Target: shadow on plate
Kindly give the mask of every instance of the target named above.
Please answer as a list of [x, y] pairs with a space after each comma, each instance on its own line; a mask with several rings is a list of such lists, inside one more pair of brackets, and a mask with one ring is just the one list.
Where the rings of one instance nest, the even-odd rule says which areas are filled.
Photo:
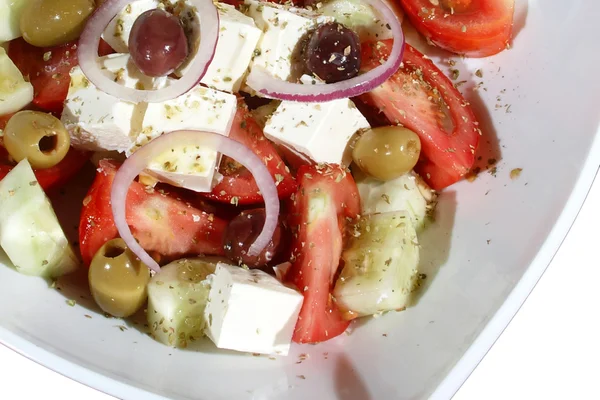
[[372, 398], [365, 383], [354, 367], [351, 361], [345, 353], [340, 353], [336, 361], [334, 378], [337, 397], [340, 400], [371, 400]]

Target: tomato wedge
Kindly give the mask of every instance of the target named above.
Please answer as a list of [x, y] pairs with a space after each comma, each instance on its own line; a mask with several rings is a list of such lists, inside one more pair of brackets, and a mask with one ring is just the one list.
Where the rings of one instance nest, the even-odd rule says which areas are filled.
[[[295, 192], [297, 185], [288, 168], [275, 149], [272, 143], [268, 140], [244, 103], [239, 100], [238, 107], [229, 136], [229, 137], [245, 145], [261, 158], [275, 181], [280, 199], [285, 199]], [[244, 205], [251, 205], [263, 203], [263, 199], [252, 175], [249, 171], [234, 160], [228, 157], [223, 157], [219, 171], [223, 176], [223, 180], [215, 186], [213, 190], [207, 197], [220, 202]]]
[[358, 190], [351, 174], [337, 165], [302, 166], [298, 171], [299, 188], [292, 200], [289, 225], [294, 232], [292, 265], [286, 274], [285, 280], [295, 285], [304, 295], [304, 302], [294, 331], [293, 340], [298, 343], [314, 343], [324, 341], [339, 335], [345, 331], [349, 324], [342, 316], [331, 295], [331, 291], [339, 264], [343, 248], [345, 229], [348, 219], [352, 220], [358, 216], [360, 209]]
[[60, 46], [43, 48], [32, 46], [23, 39], [19, 38], [11, 41], [8, 52], [9, 56], [24, 76], [28, 78], [34, 88], [34, 95], [33, 104], [42, 110], [58, 114], [62, 112], [63, 104], [68, 92], [70, 81], [69, 71], [78, 64], [77, 53], [77, 42], [71, 42]]
[[[471, 107], [447, 77], [436, 67], [432, 61], [407, 43], [403, 58], [403, 66], [386, 82], [372, 91], [360, 96], [360, 100], [380, 110], [391, 123], [403, 125], [417, 133], [421, 139], [422, 151], [422, 159], [415, 169], [436, 190], [442, 189], [458, 181], [468, 173], [475, 160], [475, 153], [481, 133]], [[363, 68], [370, 69], [380, 64], [380, 60], [389, 57], [392, 44], [390, 40], [373, 43], [365, 43], [362, 47]]]
[[[147, 190], [145, 186], [137, 182], [133, 182], [128, 192], [126, 213], [127, 221], [134, 235], [142, 247], [148, 251], [155, 252], [168, 259], [175, 259], [188, 254], [223, 255], [223, 236], [227, 222], [163, 191], [155, 190]], [[80, 249], [83, 262], [88, 266], [97, 251], [107, 241], [119, 236], [113, 219], [110, 200], [110, 194], [113, 180], [118, 167], [117, 162], [102, 160], [94, 181], [84, 200], [80, 218], [79, 233]]]
[[514, 0], [399, 0], [407, 16], [418, 31], [436, 45], [449, 51], [472, 57], [483, 57], [495, 54], [509, 47], [513, 22], [514, 8]]

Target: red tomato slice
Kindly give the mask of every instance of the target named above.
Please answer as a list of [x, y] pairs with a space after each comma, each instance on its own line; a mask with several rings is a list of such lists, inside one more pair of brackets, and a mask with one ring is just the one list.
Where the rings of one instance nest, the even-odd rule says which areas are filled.
[[[285, 199], [295, 192], [297, 185], [289, 170], [275, 149], [272, 143], [266, 138], [244, 103], [240, 101], [232, 126], [229, 137], [247, 146], [262, 159], [276, 183], [280, 199]], [[261, 204], [263, 200], [252, 174], [238, 163], [230, 158], [224, 156], [220, 167], [220, 173], [225, 177], [206, 197], [221, 202], [229, 203], [233, 202], [242, 205]]]
[[10, 42], [8, 53], [12, 60], [24, 76], [28, 78], [34, 88], [34, 95], [33, 104], [42, 110], [58, 114], [62, 112], [63, 104], [68, 92], [70, 81], [69, 71], [78, 64], [77, 55], [77, 42], [71, 42], [60, 46], [44, 48], [35, 47], [20, 38]]
[[299, 343], [312, 343], [324, 341], [339, 335], [345, 331], [349, 324], [335, 305], [331, 293], [343, 248], [345, 227], [348, 219], [355, 219], [360, 211], [360, 202], [357, 188], [351, 174], [335, 164], [325, 166], [304, 166], [299, 169], [297, 178], [299, 185], [291, 206], [290, 227], [294, 231], [292, 265], [286, 275], [286, 281], [294, 284], [304, 295], [304, 302], [294, 331], [293, 340]]
[[[223, 255], [223, 235], [228, 222], [207, 213], [176, 197], [159, 190], [148, 191], [145, 186], [137, 182], [133, 182], [129, 190], [127, 198], [126, 218], [133, 234], [145, 250], [155, 252], [168, 259], [174, 259], [190, 254]], [[99, 169], [94, 181], [84, 200], [80, 220], [79, 233], [80, 249], [83, 262], [88, 266], [97, 251], [107, 241], [119, 236], [113, 219], [110, 200], [110, 193], [114, 177], [119, 165], [114, 161], [102, 160], [99, 165]]]
[[[372, 91], [358, 97], [364, 102], [379, 109], [393, 124], [401, 124], [417, 133], [421, 140], [423, 160], [415, 168], [435, 190], [439, 190], [456, 182], [469, 172], [475, 160], [475, 152], [479, 142], [480, 132], [476, 119], [468, 103], [445, 75], [435, 66], [433, 62], [411, 46], [406, 44], [403, 60], [403, 66], [386, 82]], [[387, 58], [393, 43], [389, 40], [375, 43], [363, 44], [362, 60], [364, 69], [370, 69], [380, 64], [380, 60]]]
[[430, 0], [399, 0], [411, 22], [419, 32], [429, 39], [436, 45], [446, 50], [472, 57], [483, 57], [495, 54], [509, 47], [513, 22], [514, 6], [514, 0], [440, 0], [435, 2]]

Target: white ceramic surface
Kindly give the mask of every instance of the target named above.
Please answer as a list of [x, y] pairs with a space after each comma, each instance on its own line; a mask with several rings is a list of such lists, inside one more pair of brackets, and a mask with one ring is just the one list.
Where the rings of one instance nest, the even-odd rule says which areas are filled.
[[[59, 281], [60, 291], [49, 288], [45, 281], [20, 275], [10, 268], [0, 267], [0, 342], [61, 373], [121, 398], [230, 399], [389, 399], [450, 398], [510, 320], [548, 264], [573, 221], [600, 164], [600, 81], [598, 77], [600, 28], [595, 19], [600, 13], [600, 3], [587, 0], [574, 0], [567, 5], [559, 0], [517, 1], [516, 36], [512, 49], [486, 60], [456, 60], [462, 71], [459, 79], [468, 80], [461, 88], [475, 108], [485, 133], [481, 154], [484, 162], [493, 157], [499, 160], [495, 177], [484, 171], [474, 183], [462, 182], [441, 195], [436, 223], [422, 235], [423, 272], [428, 274], [427, 287], [415, 306], [402, 313], [391, 313], [353, 325], [352, 333], [319, 345], [296, 346], [289, 357], [276, 360], [218, 351], [205, 343], [199, 345], [201, 351], [174, 350], [155, 343], [134, 324], [101, 316], [81, 285], [81, 275]], [[84, 188], [73, 188], [55, 198], [57, 209], [72, 234], [77, 212], [70, 199], [81, 199]], [[524, 168], [520, 178], [512, 181], [508, 175], [513, 168]], [[75, 307], [68, 306], [66, 299], [78, 300]], [[483, 80], [472, 74], [481, 67]], [[471, 90], [480, 80], [484, 82], [478, 91]], [[302, 352], [309, 358], [298, 363]], [[3, 255], [0, 264], [8, 262]]]

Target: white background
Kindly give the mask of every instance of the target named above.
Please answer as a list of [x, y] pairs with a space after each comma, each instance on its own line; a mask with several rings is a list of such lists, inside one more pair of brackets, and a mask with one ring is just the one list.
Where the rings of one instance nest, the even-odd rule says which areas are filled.
[[[524, 305], [501, 337], [457, 394], [453, 400], [538, 399], [600, 399], [600, 387], [597, 383], [600, 370], [600, 243], [600, 179], [598, 177], [578, 218], [564, 243], [546, 272]], [[112, 400], [113, 398], [68, 379], [34, 363], [0, 345], [0, 387], [4, 398], [14, 400], [37, 398], [48, 400]]]

